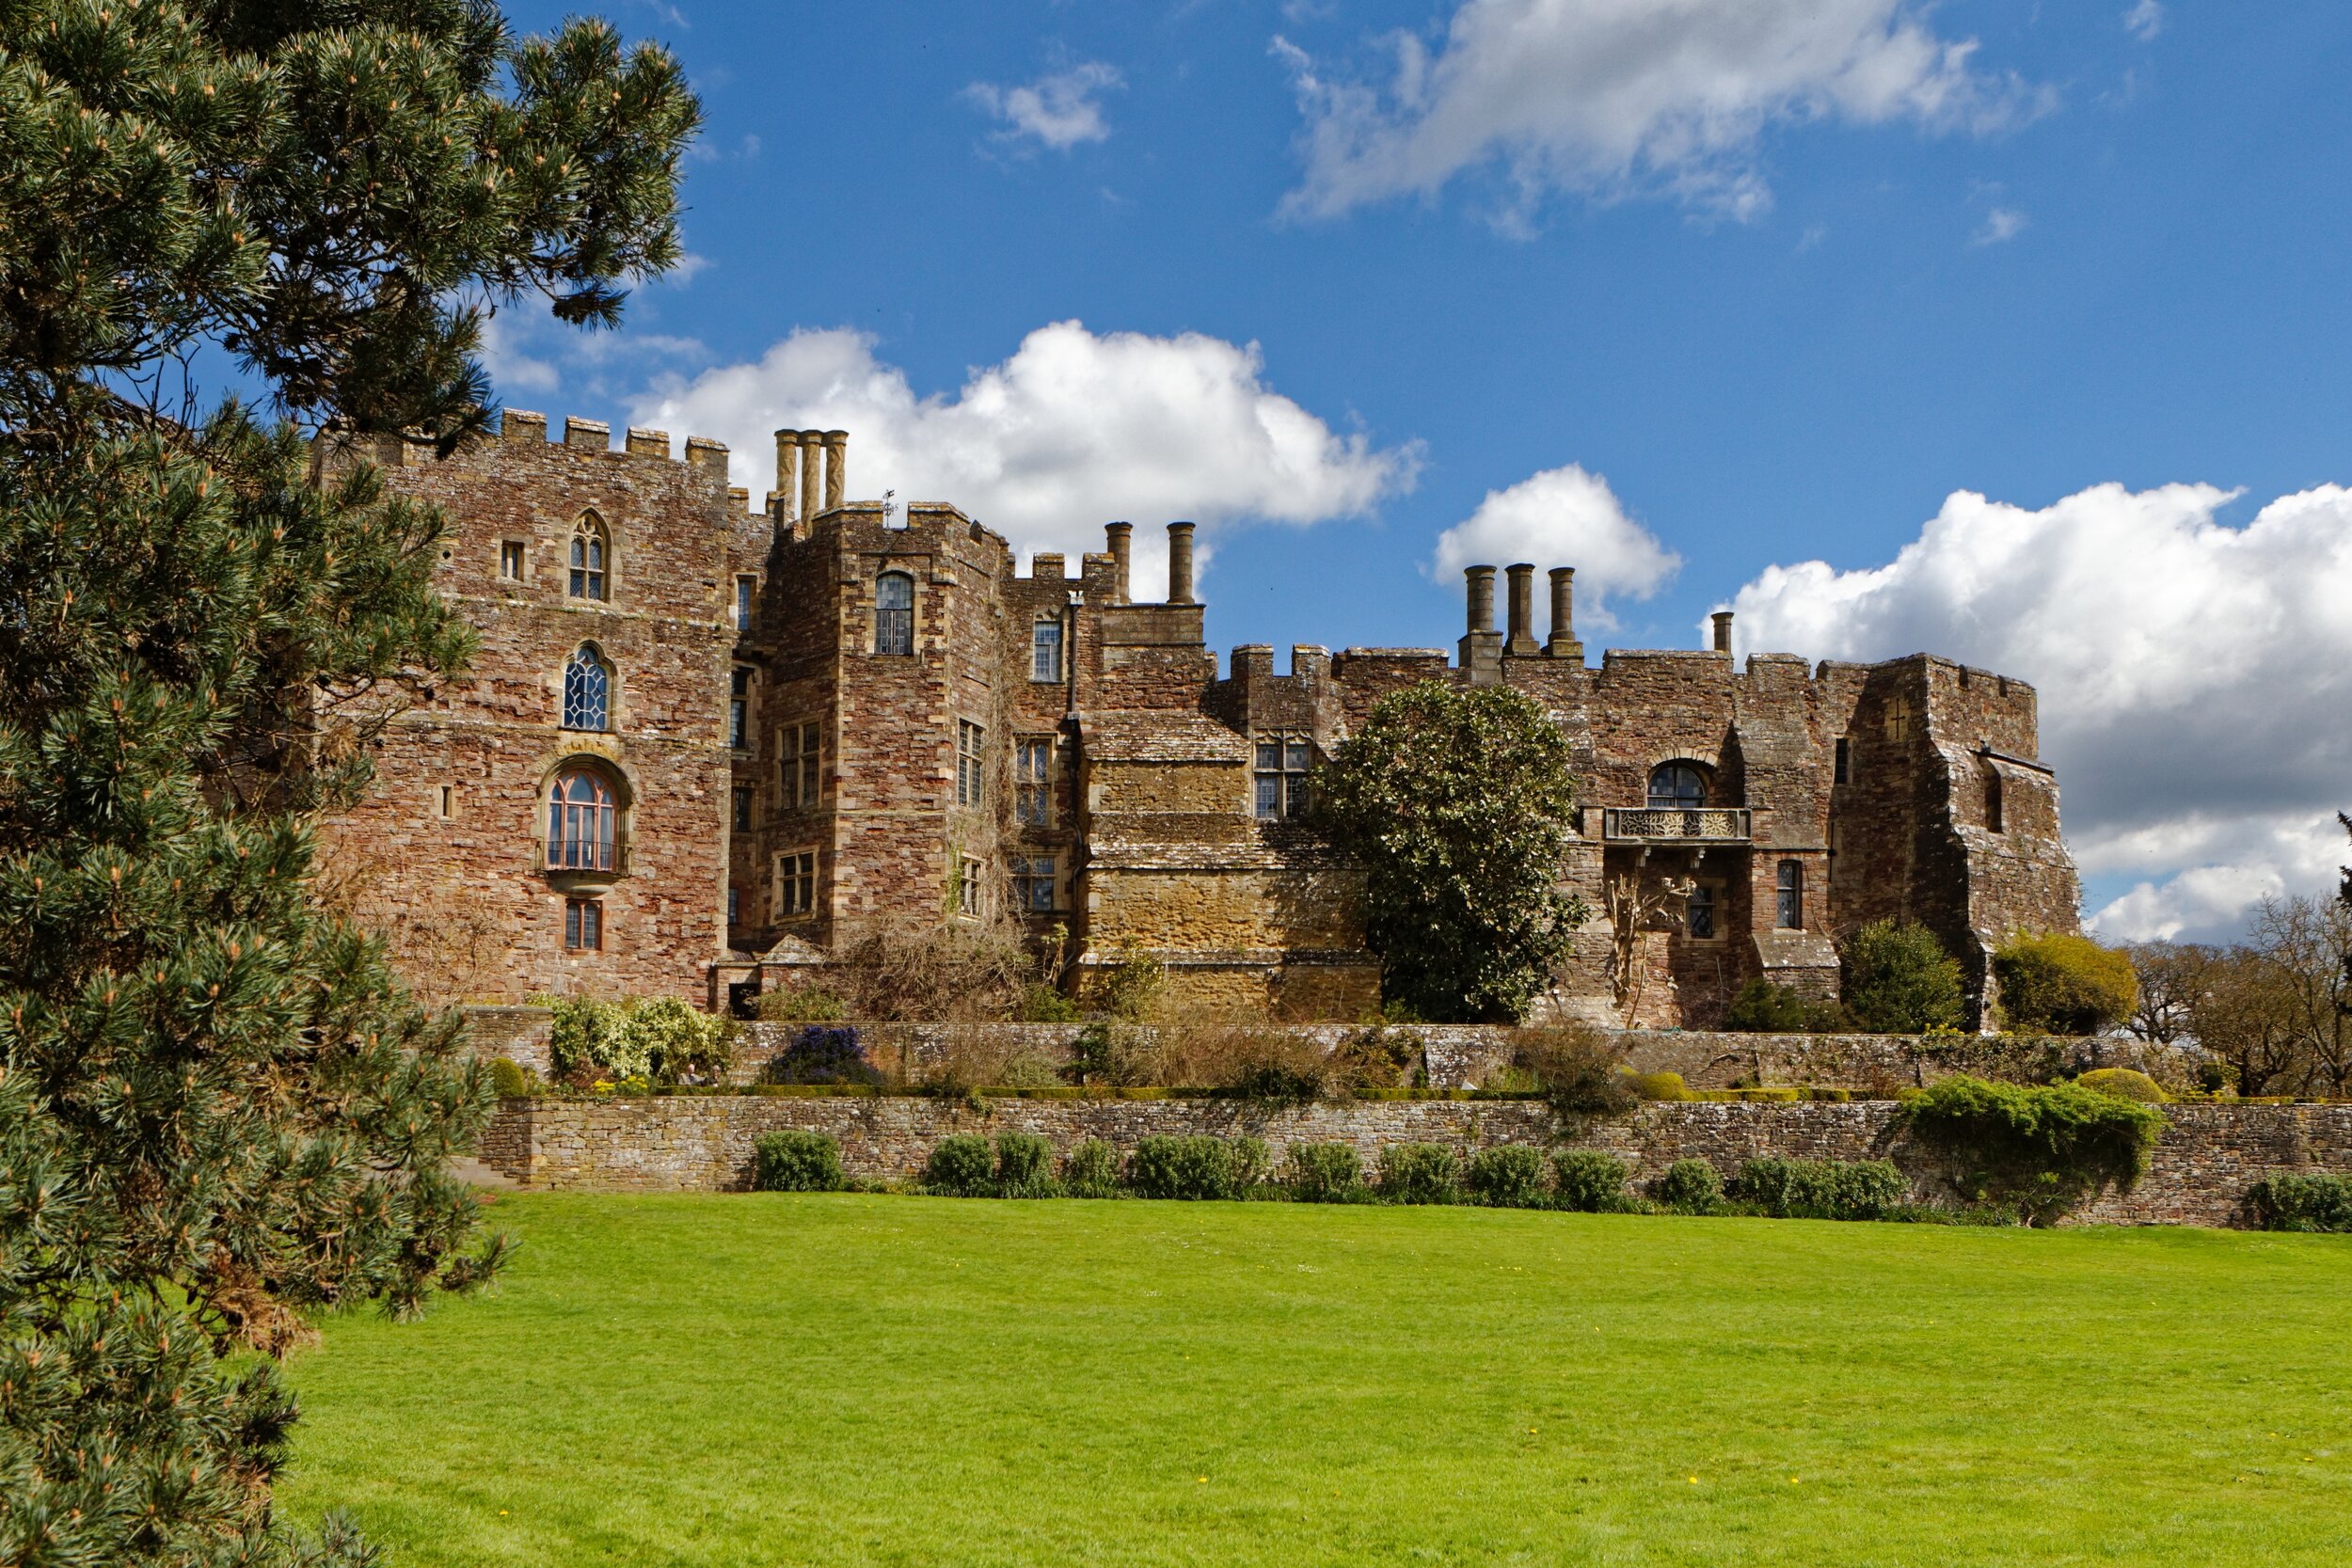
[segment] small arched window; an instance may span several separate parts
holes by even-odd
[[[564,675],[562,724],[564,729],[602,732],[610,729],[611,672],[594,644],[583,643],[567,660]]]
[[[913,651],[914,579],[904,572],[883,572],[877,580],[875,653],[882,655],[911,655]]]
[[[612,786],[601,773],[590,767],[579,766],[563,768],[549,785],[547,860],[549,869],[608,871],[616,868],[617,802]]]
[[[568,596],[575,599],[607,601],[610,537],[603,524],[594,512],[583,513],[575,526],[569,547]]]
[[[1704,776],[1696,767],[1687,763],[1674,762],[1661,765],[1652,770],[1648,784],[1646,805],[1653,810],[1692,810],[1702,808],[1707,804],[1707,785]]]

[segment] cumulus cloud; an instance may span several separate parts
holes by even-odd
[[[630,420],[728,442],[735,482],[760,494],[772,485],[772,432],[780,427],[848,430],[851,495],[950,501],[1009,538],[1020,551],[1103,549],[1101,525],[1119,518],[1136,522],[1136,592],[1146,597],[1166,556],[1158,523],[1186,518],[1201,525],[1204,557],[1219,529],[1254,519],[1301,525],[1368,513],[1381,498],[1411,486],[1421,458],[1417,445],[1378,448],[1362,433],[1343,434],[1265,383],[1260,349],[1202,335],[1094,334],[1074,320],[1035,329],[1004,362],[972,370],[957,393],[917,396],[903,371],[877,358],[872,338],[849,329],[803,330],[775,344],[758,360],[660,380],[632,404]]]
[[[966,98],[1007,127],[997,135],[1007,140],[1032,138],[1048,149],[1064,151],[1080,144],[1106,140],[1110,133],[1098,95],[1124,87],[1120,72],[1104,62],[1084,62],[1022,86],[1009,87],[977,82],[965,89]]]
[[[1770,568],[1737,594],[1739,645],[1861,659],[1930,650],[2033,681],[2040,692],[2043,754],[2058,768],[2071,838],[2086,874],[2141,879],[2132,891],[2093,912],[2100,932],[2121,938],[2227,933],[2263,893],[2326,891],[2346,847],[2332,814],[2352,800],[2352,492],[2331,484],[2276,499],[2242,527],[2218,520],[2233,492],[2184,483],[2137,492],[2106,483],[2035,511],[1957,492],[1890,564],[1843,573],[1820,561]]]
[[[1389,39],[1394,60],[1384,84],[1329,71],[1287,40],[1275,40],[1304,112],[1305,180],[1284,204],[1292,215],[1327,216],[1398,194],[1432,195],[1462,171],[1500,164],[1517,194],[1512,204],[1520,214],[1549,188],[1610,196],[1654,188],[1732,216],[1751,216],[1770,204],[1757,149],[1773,122],[1836,119],[1864,125],[1903,120],[1936,130],[1989,131],[2016,123],[2050,106],[2049,92],[1977,68],[1975,40],[1940,38],[1907,0],[1463,0],[1436,50],[1409,33]]]
[[[1617,625],[1605,605],[1610,594],[1647,599],[1668,581],[1682,562],[1648,531],[1627,514],[1604,477],[1572,465],[1537,473],[1507,489],[1489,492],[1470,517],[1442,532],[1430,565],[1434,575],[1447,578],[1472,564],[1504,565],[1527,561],[1546,569],[1559,564],[1577,567],[1578,621],[1602,630]]]

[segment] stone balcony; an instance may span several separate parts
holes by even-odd
[[[1661,846],[1697,846],[1747,845],[1751,838],[1751,812],[1745,808],[1611,808],[1602,810],[1602,837],[1605,842]]]

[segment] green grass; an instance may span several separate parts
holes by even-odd
[[[499,1289],[406,1325],[345,1316],[293,1369],[305,1410],[283,1500],[296,1517],[348,1505],[404,1568],[434,1564],[1625,1564],[2331,1563],[2352,1560],[2352,1241],[2177,1230],[2029,1231],[1438,1210],[763,1196],[507,1198],[492,1214],[525,1245]]]

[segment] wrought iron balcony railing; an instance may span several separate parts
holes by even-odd
[[[1603,839],[1613,842],[1705,845],[1746,843],[1751,837],[1751,814],[1747,808],[1603,808]]]

